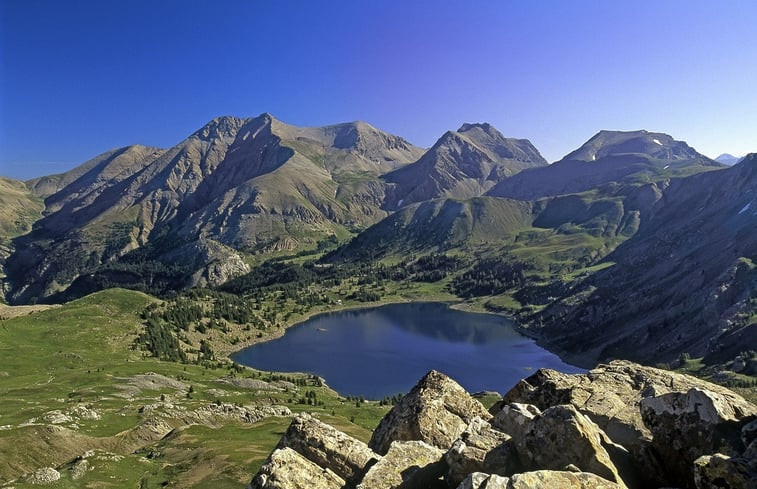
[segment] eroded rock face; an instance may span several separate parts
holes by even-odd
[[[690,487],[694,486],[693,474],[691,468],[695,460],[702,456],[718,452],[731,457],[740,455],[745,448],[741,439],[742,427],[757,414],[757,408],[746,400],[692,387],[686,392],[673,392],[641,400],[641,412],[643,420],[653,435],[652,445],[661,456],[668,471]]]
[[[329,470],[320,467],[290,448],[275,449],[247,488],[250,489],[340,489],[345,486],[345,481]]]
[[[447,376],[436,371],[431,371],[383,418],[371,437],[369,447],[380,454],[386,453],[392,441],[420,440],[437,447],[447,449],[462,433],[475,416],[488,420],[492,417],[481,404],[473,398],[458,384]]]
[[[419,489],[444,488],[440,478],[444,473],[443,452],[439,449],[420,441],[395,441],[391,445],[386,455],[368,470],[362,482],[358,485],[357,489]]]
[[[369,466],[377,461],[380,457],[368,448],[366,444],[345,434],[307,414],[303,412],[294,419],[278,444],[277,448],[290,448],[296,451],[306,458],[319,466],[330,470],[350,484],[355,484],[361,480]]]
[[[445,478],[451,487],[455,487],[469,474],[476,472],[486,472],[491,474],[504,475],[514,473],[519,465],[517,455],[509,435],[495,429],[488,423],[480,418],[474,418],[458,440],[457,439],[444,456],[449,468]]]

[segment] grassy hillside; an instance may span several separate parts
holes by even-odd
[[[223,412],[245,406],[251,413],[270,406],[286,406],[293,412],[306,410],[364,440],[387,408],[371,402],[355,406],[307,375],[280,377],[235,366],[224,360],[197,365],[160,361],[133,347],[136,336],[145,329],[139,314],[157,299],[135,292],[111,288],[54,309],[0,321],[0,445],[0,483],[14,481],[15,488],[32,487],[22,476],[42,467],[58,467],[63,478],[49,487],[161,487],[210,488],[243,487],[270,451],[289,422],[289,417],[270,417],[251,423]],[[318,405],[297,404],[312,396]],[[82,456],[90,467],[82,472]]]

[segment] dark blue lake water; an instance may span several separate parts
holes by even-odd
[[[436,369],[452,377],[470,392],[489,390],[504,393],[524,377],[543,367],[572,373],[584,371],[562,362],[560,358],[536,345],[534,341],[518,334],[507,320],[499,316],[458,311],[439,303],[402,303],[373,308],[322,314],[291,328],[280,338],[244,349],[232,356],[235,361],[258,369],[282,372],[308,372],[324,377],[329,385],[344,395],[361,395],[372,400],[407,391],[430,369]]]

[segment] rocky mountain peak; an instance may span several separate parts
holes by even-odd
[[[595,161],[606,157],[630,154],[641,154],[652,158],[675,161],[693,159],[703,157],[696,150],[683,141],[677,141],[667,134],[651,132],[646,130],[626,131],[620,131],[602,130],[577,149],[566,156],[563,160]]]
[[[222,116],[214,118],[190,136],[204,141],[211,141],[217,139],[222,139],[233,138],[241,126],[245,124],[246,120],[232,116]]]

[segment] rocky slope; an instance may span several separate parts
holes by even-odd
[[[33,180],[29,184],[36,195],[48,195],[46,214],[30,234],[20,239],[8,270],[15,287],[9,298],[17,303],[44,298],[65,291],[77,277],[83,277],[82,292],[124,279],[124,274],[150,275],[132,266],[89,276],[138,247],[143,253],[132,261],[140,263],[151,262],[179,269],[174,288],[196,283],[199,275],[212,285],[246,270],[237,265],[222,273],[208,268],[212,263],[242,262],[237,251],[272,251],[313,247],[317,241],[330,236],[347,235],[348,229],[370,225],[388,214],[382,210],[386,185],[377,177],[418,159],[423,152],[397,136],[389,135],[361,122],[316,128],[302,128],[284,124],[266,113],[254,119],[217,118],[168,151],[136,146],[104,154],[65,174]]]
[[[465,124],[456,132],[448,131],[416,162],[385,176],[385,180],[393,184],[385,205],[392,210],[410,204],[444,197],[462,199],[480,196],[498,183],[524,169],[542,166],[548,164],[529,140],[506,138],[490,124]]]
[[[518,384],[488,411],[451,379],[432,370],[384,417],[367,445],[304,413],[296,418],[247,488],[251,489],[344,488],[451,488],[468,489],[627,488],[670,487],[709,489],[714,487],[751,488],[757,481],[757,407],[725,389],[694,378],[627,362],[613,362],[581,375],[568,375],[543,369]]]
[[[605,359],[622,357],[644,362],[672,360],[683,351],[695,356],[709,355],[712,360],[725,361],[757,342],[757,325],[754,320],[757,274],[754,263],[757,258],[757,235],[754,231],[757,217],[757,155],[752,154],[730,169],[673,180],[649,189],[659,194],[656,204],[642,215],[639,231],[605,258],[614,265],[591,276],[564,298],[553,303],[537,316],[543,326],[538,333],[548,345],[579,357]]]

